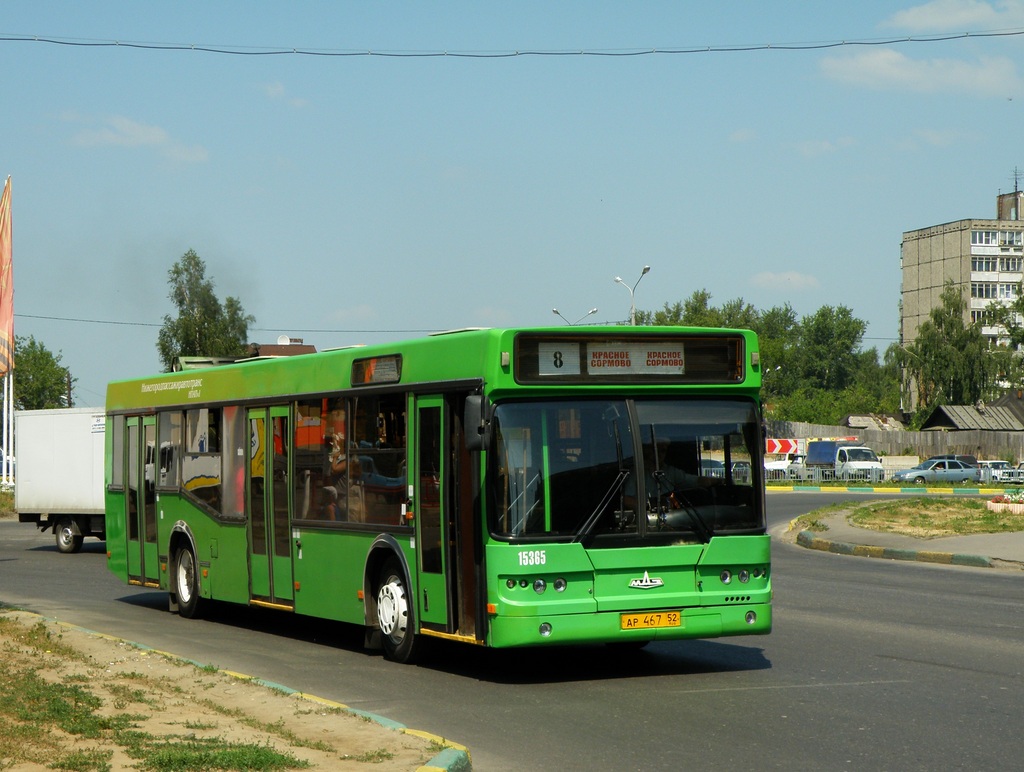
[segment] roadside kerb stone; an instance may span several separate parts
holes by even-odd
[[[994,566],[990,558],[982,556],[933,551],[913,550],[835,542],[819,537],[813,531],[803,530],[797,536],[797,543],[806,548],[837,554],[898,560],[924,562],[948,565],[954,565],[989,568]]]

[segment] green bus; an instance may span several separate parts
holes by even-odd
[[[129,584],[168,590],[171,610],[193,618],[217,599],[365,626],[367,645],[395,661],[410,661],[426,636],[500,648],[601,642],[637,648],[655,640],[765,634],[771,630],[771,578],[762,468],[761,374],[756,336],[750,331],[670,327],[605,327],[460,330],[404,342],[272,358],[257,358],[112,383],[108,385],[105,480],[108,569]]]

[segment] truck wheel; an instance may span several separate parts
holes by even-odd
[[[81,534],[76,534],[73,521],[69,518],[62,518],[58,522],[55,528],[55,535],[56,545],[59,552],[65,554],[73,554],[79,552],[82,546],[84,538]]]
[[[184,546],[177,552],[174,567],[173,579],[179,614],[182,617],[190,619],[198,617],[198,610],[200,602],[200,590],[197,565],[191,546]]]
[[[377,616],[382,635],[381,639],[385,655],[388,659],[402,663],[409,663],[414,659],[417,637],[414,632],[414,621],[408,593],[403,571],[396,560],[392,559],[386,563],[381,571],[377,594]]]

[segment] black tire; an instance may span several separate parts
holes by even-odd
[[[184,618],[192,619],[198,617],[200,604],[200,590],[198,568],[194,553],[190,546],[185,546],[178,550],[175,557],[172,579],[179,615]]]
[[[411,663],[416,655],[418,639],[414,631],[415,627],[412,603],[404,573],[397,560],[388,559],[379,575],[376,601],[378,622],[385,656],[390,660],[401,663]]]
[[[926,482],[925,478],[921,476],[919,476],[914,479],[914,483],[918,485],[924,485]]]
[[[81,534],[76,534],[73,521],[69,518],[62,518],[56,525],[54,530],[57,549],[60,553],[67,554],[73,554],[79,552],[82,546],[84,538]]]

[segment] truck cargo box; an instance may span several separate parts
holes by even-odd
[[[15,445],[17,460],[14,503],[21,522],[34,522],[43,531],[53,528],[60,552],[77,552],[84,536],[104,537],[104,444],[105,416],[102,408],[69,408],[64,409],[16,411],[14,418]]]

